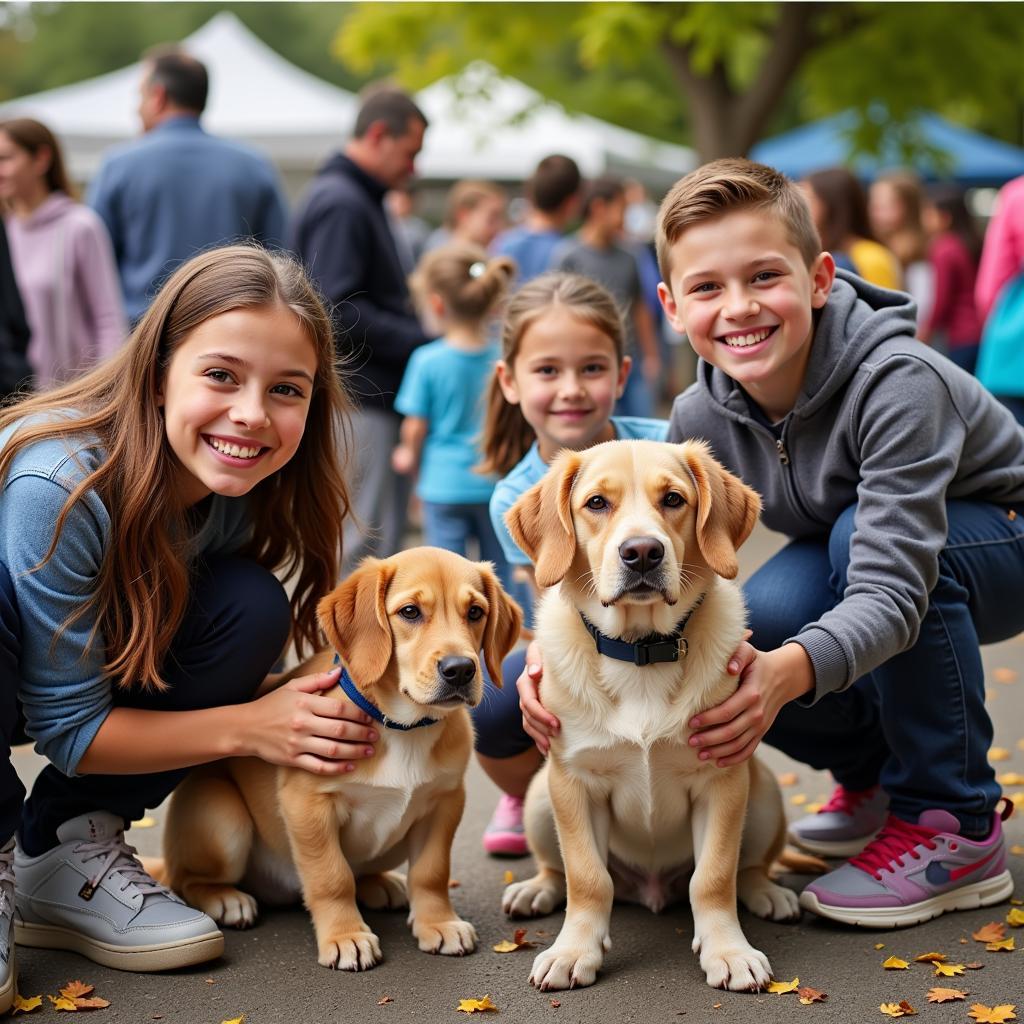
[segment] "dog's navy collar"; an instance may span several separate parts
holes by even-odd
[[[387,728],[404,731],[435,724],[438,720],[427,717],[410,724],[399,723],[390,719],[366,697],[359,690],[349,674],[346,668],[342,667],[339,685],[350,699],[362,710]],[[333,665],[340,665],[340,657],[336,652]]]
[[[598,653],[611,658],[640,666],[658,663],[676,663],[681,656],[685,657],[688,651],[688,644],[682,634],[690,618],[704,600],[703,593],[683,618],[679,621],[671,634],[650,634],[633,643],[605,636],[581,611],[580,616],[585,627],[594,639]]]

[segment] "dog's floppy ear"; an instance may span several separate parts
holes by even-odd
[[[565,449],[554,460],[545,476],[515,502],[505,515],[505,522],[514,541],[534,563],[536,580],[539,587],[550,587],[560,582],[568,572],[575,554],[575,535],[570,501],[572,486],[581,462],[580,454]]]
[[[704,559],[713,571],[724,578],[734,579],[738,572],[736,551],[748,537],[756,523],[761,507],[760,495],[714,460],[706,443],[689,442],[683,445],[683,458],[696,486],[698,494],[697,542]]]
[[[489,608],[482,646],[483,656],[490,678],[497,687],[502,687],[502,662],[515,645],[519,637],[523,619],[523,615],[519,605],[506,594],[489,563],[478,563],[484,592]]]
[[[373,684],[383,675],[391,658],[393,639],[385,607],[385,594],[395,571],[389,562],[367,557],[342,584],[319,602],[317,612],[321,627],[328,640],[341,657],[357,684]]]

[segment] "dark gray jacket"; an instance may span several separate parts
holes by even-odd
[[[726,374],[701,360],[697,382],[675,400],[668,439],[705,438],[723,464],[763,495],[765,524],[792,537],[825,536],[845,508],[857,504],[846,590],[842,602],[793,637],[808,651],[817,678],[813,700],[845,686],[914,644],[938,571],[938,557],[947,537],[946,499],[983,501],[1024,510],[1024,429],[975,379],[914,338],[916,308],[907,295],[879,288],[841,270],[829,299],[819,316],[802,393],[782,424],[779,436],[754,416],[743,390]]]

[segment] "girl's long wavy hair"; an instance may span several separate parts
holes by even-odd
[[[624,329],[621,315],[613,297],[603,286],[584,276],[565,272],[548,272],[528,282],[513,295],[507,306],[502,327],[502,361],[512,374],[523,336],[532,324],[552,308],[566,308],[574,317],[593,326],[609,337],[614,347],[617,363],[621,365],[625,352]],[[489,385],[481,443],[483,459],[476,469],[478,473],[507,475],[525,455],[535,439],[535,433],[523,415],[520,405],[507,402],[495,372]]]
[[[98,445],[107,456],[72,492],[56,523],[53,540],[41,565],[53,556],[69,512],[90,490],[97,493],[110,513],[110,534],[96,583],[88,603],[60,627],[65,629],[89,610],[97,616],[93,637],[106,645],[105,674],[119,685],[164,689],[160,668],[182,621],[189,598],[188,513],[175,491],[177,461],[168,443],[158,393],[174,352],[200,324],[227,311],[284,304],[295,314],[316,350],[317,366],[305,432],[293,459],[249,491],[254,534],[243,553],[287,580],[297,577],[292,594],[293,638],[300,653],[317,642],[316,602],[337,583],[343,519],[349,513],[349,497],[342,470],[348,439],[349,402],[336,370],[332,325],[321,300],[300,266],[291,258],[251,245],[235,245],[207,251],[188,261],[169,278],[121,351],[79,379],[0,411],[0,431],[30,415],[34,421],[21,426],[0,452],[0,480],[4,479],[17,453],[41,439],[69,435],[67,411],[74,410],[73,431],[80,449]]]

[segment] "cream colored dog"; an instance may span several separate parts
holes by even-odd
[[[381,728],[375,754],[344,775],[324,778],[300,769],[280,768],[252,758],[230,760],[196,770],[174,791],[165,828],[165,880],[188,901],[222,924],[243,927],[254,922],[257,906],[253,893],[278,904],[304,900],[315,925],[320,965],[346,970],[366,970],[382,961],[380,941],[361,917],[356,900],[371,908],[409,906],[411,930],[423,951],[458,956],[473,951],[477,940],[473,926],[456,915],[449,898],[450,849],[465,804],[464,776],[473,747],[469,711],[482,697],[481,650],[491,677],[500,685],[502,661],[518,639],[522,613],[503,591],[490,567],[435,548],[416,548],[382,561],[368,559],[317,607],[322,629],[362,694],[392,722],[408,725],[429,717],[434,722],[409,729]],[[330,669],[334,651],[323,652],[291,674],[302,675]],[[408,861],[408,882],[393,870]]]
[[[534,877],[506,888],[502,908],[513,917],[546,914],[567,900],[566,920],[555,943],[535,958],[530,981],[542,990],[592,985],[609,944],[609,924],[613,897],[637,901],[657,911],[689,890],[694,920],[693,946],[710,985],[735,990],[760,990],[771,980],[770,962],[747,942],[737,919],[737,895],[754,914],[777,921],[799,917],[797,896],[771,881],[768,869],[784,847],[785,821],[781,794],[773,776],[755,758],[725,769],[698,759],[698,750],[688,745],[690,717],[724,700],[737,686],[725,666],[744,636],[745,612],[738,587],[728,581],[737,575],[736,550],[753,529],[761,506],[757,494],[720,466],[703,443],[665,444],[649,441],[617,441],[558,456],[544,479],[521,497],[505,517],[513,538],[535,563],[537,583],[546,590],[536,616],[536,636],[543,654],[542,703],[562,721],[546,764],[530,786],[524,811],[529,842],[540,869]]]

